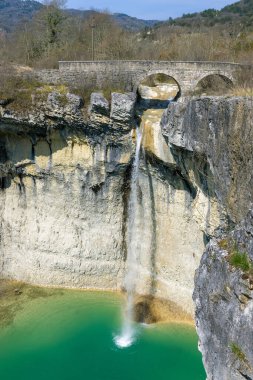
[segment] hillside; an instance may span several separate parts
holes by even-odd
[[[139,30],[152,27],[159,22],[156,20],[144,20],[121,13],[115,13],[113,14],[112,15],[113,19],[122,27],[127,30],[135,31],[139,31]],[[87,18],[91,16],[92,14],[96,14],[97,12],[90,10],[67,9],[66,12],[72,16],[82,17]]]
[[[181,17],[176,19],[171,19],[165,24],[183,27],[188,27],[192,29],[196,28],[205,27],[211,27],[216,26],[224,28],[230,28],[244,30],[246,29],[251,30],[253,29],[253,0],[242,0],[227,6],[223,8],[219,11],[215,9],[208,9],[202,12],[198,13],[193,13],[185,14]],[[160,25],[163,23],[159,23]]]
[[[158,21],[156,20],[144,20],[129,16],[125,14],[119,13],[114,13],[113,16],[115,20],[116,21],[124,28],[126,29],[135,31],[149,27],[151,27],[158,23]]]
[[[18,0],[0,0],[0,28],[8,32],[12,31],[15,26],[20,22],[24,20],[30,20],[34,14],[44,6],[40,3],[33,0],[24,0],[26,1]]]
[[[43,8],[43,6],[40,2],[33,0],[0,0],[0,30],[2,29],[7,32],[11,32],[19,23],[25,20],[30,20],[37,11]],[[112,14],[112,16],[119,25],[128,30],[136,31],[144,28],[153,26],[158,21],[152,20],[143,20],[123,14],[119,13]],[[88,18],[91,14],[96,12],[88,10],[65,9],[67,13],[73,16]]]

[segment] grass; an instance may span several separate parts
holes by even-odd
[[[63,84],[59,85],[55,85],[43,84],[38,88],[36,88],[36,92],[41,93],[39,94],[44,94],[48,95],[51,92],[55,91],[59,93],[61,95],[66,95],[68,92],[68,88],[67,86]]]
[[[247,253],[238,251],[239,250],[234,250],[230,255],[228,259],[230,265],[238,269],[240,269],[244,272],[248,272],[251,268],[252,270],[252,264],[248,257]]]
[[[237,360],[241,361],[239,362],[245,365],[249,368],[250,368],[250,366],[247,358],[245,354],[242,350],[235,342],[231,342],[230,345],[231,352],[232,352],[236,360]]]
[[[232,89],[231,90],[229,94],[233,96],[239,96],[252,97],[253,95],[253,87],[235,87]]]
[[[9,105],[8,104],[8,108],[13,108],[14,103],[18,109],[23,108],[29,107],[32,103],[32,94],[35,90],[35,89],[41,85],[40,83],[34,80],[27,80],[18,76],[7,76],[1,79],[0,88],[0,100],[7,100]]]
[[[227,239],[223,239],[218,242],[219,247],[224,250],[226,250],[229,254],[227,258],[228,261],[231,266],[237,269],[241,269],[243,272],[248,274],[249,275],[253,274],[253,264],[248,255],[247,252],[240,251],[236,242],[231,239],[231,240]]]
[[[49,93],[54,91],[60,94],[59,99],[60,104],[63,106],[67,104],[67,100],[66,95],[68,91],[67,86],[63,85],[51,85],[42,83],[32,78],[24,78],[20,76],[8,75],[0,80],[0,100],[7,100],[7,109],[18,111],[23,111],[32,108],[34,100],[45,101]]]
[[[63,84],[59,85],[52,85],[44,84],[37,88],[36,87],[35,93],[36,97],[42,100],[46,101],[48,94],[52,92],[57,92],[58,95],[57,98],[59,105],[62,107],[66,106],[68,103],[67,94],[69,91],[68,87],[67,86]]]
[[[224,250],[228,250],[229,243],[227,239],[223,239],[219,241],[218,244],[220,248]]]

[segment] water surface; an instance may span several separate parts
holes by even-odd
[[[197,349],[197,337],[194,329],[188,326],[172,324],[159,324],[147,327],[139,325],[137,339],[134,345],[124,349],[120,349],[115,346],[113,339],[120,331],[123,298],[116,294],[96,292],[63,291],[52,295],[35,299],[24,304],[22,310],[17,313],[13,323],[6,327],[1,327],[0,334],[0,372],[1,380],[124,380],[205,380],[205,375],[200,355]]]

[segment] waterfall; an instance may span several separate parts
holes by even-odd
[[[134,312],[134,299],[136,288],[136,283],[138,276],[138,259],[140,239],[138,232],[138,225],[139,221],[138,214],[138,197],[139,175],[139,166],[143,129],[141,125],[136,131],[136,146],[135,155],[131,177],[130,195],[128,209],[128,245],[127,266],[124,284],[126,290],[127,296],[123,324],[121,334],[115,337],[115,342],[117,346],[122,348],[130,346],[135,341],[135,330],[133,322]]]

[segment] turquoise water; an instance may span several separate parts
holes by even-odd
[[[38,298],[25,304],[22,311],[18,312],[13,324],[0,330],[0,380],[7,380],[143,380],[205,380],[205,374],[202,364],[201,357],[197,349],[197,337],[194,329],[188,326],[171,324],[160,324],[149,327],[139,326],[137,340],[133,346],[123,349],[118,349],[113,342],[113,337],[120,332],[122,298],[115,294],[95,292],[64,291],[60,294],[44,298]]]

